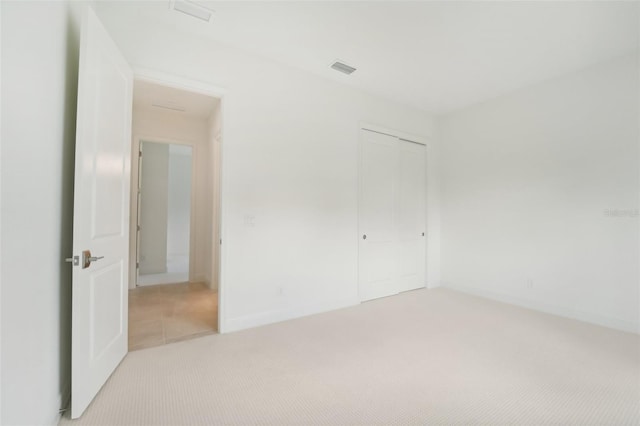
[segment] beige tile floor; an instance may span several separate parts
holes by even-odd
[[[129,292],[129,350],[131,351],[215,333],[217,329],[218,305],[217,292],[212,291],[204,283],[182,283],[139,287]]]

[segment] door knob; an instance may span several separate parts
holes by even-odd
[[[362,238],[365,240],[366,240],[367,236],[365,233]]]
[[[88,268],[91,264],[91,262],[94,262],[104,258],[104,256],[101,256],[97,257],[91,256],[91,254],[90,250],[86,250],[82,252],[82,268],[84,269]]]

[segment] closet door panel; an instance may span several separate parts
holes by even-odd
[[[369,300],[398,293],[397,270],[397,234],[395,224],[396,220],[398,159],[398,140],[394,137],[364,130],[362,132],[360,159],[359,224],[359,288],[361,300]]]
[[[399,140],[399,152],[398,189],[396,223],[398,252],[397,275],[399,290],[404,291],[425,287],[426,249],[426,240],[425,236],[426,228],[426,178],[425,174],[426,162],[426,146],[403,140]]]

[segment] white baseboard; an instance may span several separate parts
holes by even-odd
[[[162,274],[167,273],[167,268],[166,263],[150,263],[146,262],[146,263],[140,265],[139,272],[140,275]]]
[[[436,282],[432,283],[427,283],[426,285],[426,289],[433,289],[443,287],[442,283],[440,282]]]
[[[360,304],[360,300],[356,298],[330,302],[321,304],[308,305],[280,310],[268,311],[235,318],[228,318],[225,322],[225,333],[246,329],[311,315],[330,311]]]
[[[63,414],[60,411],[60,409],[69,407],[71,394],[70,393],[70,383],[67,383],[64,387],[62,391],[58,394],[56,398],[52,398],[52,399],[48,413],[52,413],[50,418],[49,418],[39,424],[45,425],[49,425],[54,426],[58,425]]]
[[[559,316],[578,320],[630,333],[640,334],[640,323],[583,311],[579,310],[552,305],[537,301],[525,299],[513,296],[470,287],[462,286],[448,283],[442,287],[489,299],[551,314]]]
[[[189,282],[194,283],[204,283],[208,285],[206,286],[209,286],[209,282],[204,275],[197,275],[190,279]]]

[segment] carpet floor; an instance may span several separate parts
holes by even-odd
[[[337,425],[376,424],[515,424],[519,425],[570,424],[627,425],[640,424],[640,336],[545,314],[444,289],[414,291],[349,308],[234,333],[210,336],[129,353],[81,418],[75,421],[63,418],[60,425],[117,425],[314,424]]]

